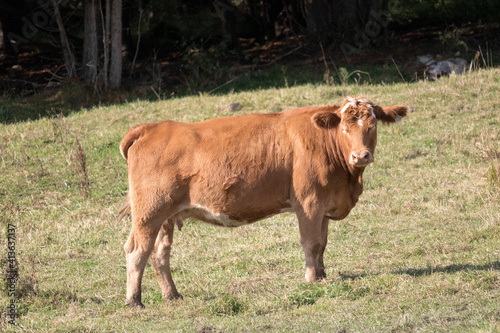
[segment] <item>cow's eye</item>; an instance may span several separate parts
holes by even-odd
[[[370,132],[371,131],[376,129],[378,127],[375,125],[371,126],[369,128]]]

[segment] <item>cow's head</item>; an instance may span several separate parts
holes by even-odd
[[[319,114],[315,115],[316,123],[322,127],[326,127],[331,128],[336,127],[340,132],[342,144],[342,148],[346,162],[355,167],[364,167],[374,161],[374,153],[377,140],[377,125],[378,121],[389,123],[399,122],[407,113],[410,108],[402,105],[381,107],[374,104],[368,99],[361,97],[348,96],[339,108],[336,113],[324,114]]]

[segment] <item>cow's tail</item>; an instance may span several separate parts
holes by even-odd
[[[131,146],[141,137],[144,131],[144,125],[140,125],[132,128],[126,133],[121,142],[120,147],[120,151],[122,156],[126,159],[128,158],[128,151]],[[125,216],[131,212],[131,208],[130,199],[127,194],[127,202],[120,210],[118,216],[118,221],[121,221]]]
[[[127,202],[121,209],[118,215],[117,221],[121,221],[127,214],[131,212],[131,206],[129,198],[127,196]]]
[[[144,133],[145,127],[144,125],[140,125],[130,129],[125,135],[122,140],[120,146],[120,151],[122,156],[126,159],[127,159],[128,155],[128,151],[129,149],[142,135]]]

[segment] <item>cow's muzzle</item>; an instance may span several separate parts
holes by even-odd
[[[372,153],[370,151],[366,150],[360,150],[358,151],[353,151],[351,154],[349,162],[352,165],[356,167],[364,167],[373,162],[374,162],[374,157]]]

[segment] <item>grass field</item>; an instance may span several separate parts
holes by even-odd
[[[430,82],[384,85],[304,85],[212,96],[204,95],[153,102],[134,101],[126,104],[75,111],[65,116],[0,125],[0,230],[2,277],[0,330],[32,332],[341,332],[500,332],[500,69],[487,69]],[[124,305],[126,274],[123,246],[130,230],[130,218],[117,222],[117,213],[126,200],[127,182],[126,163],[120,155],[118,147],[122,136],[131,125],[168,119],[190,122],[231,115],[226,106],[234,101],[242,104],[240,113],[273,112],[299,106],[341,103],[346,94],[367,96],[379,105],[405,104],[417,107],[404,121],[393,126],[380,126],[376,160],[365,172],[365,190],[357,206],[345,220],[330,223],[329,242],[325,255],[328,279],[320,283],[304,284],[304,263],[296,220],[292,214],[282,214],[249,226],[233,229],[223,229],[191,220],[186,221],[183,230],[175,233],[172,260],[173,276],[183,300],[164,303],[153,271],[148,264],[143,281],[143,299],[146,309],[129,309]],[[13,286],[9,281],[9,246],[14,247],[19,277]],[[11,300],[16,306],[15,326],[8,323]]]

